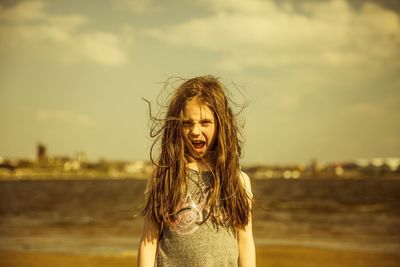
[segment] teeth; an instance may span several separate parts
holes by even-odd
[[[193,146],[196,148],[201,148],[205,145],[205,141],[199,140],[195,140],[191,141]]]

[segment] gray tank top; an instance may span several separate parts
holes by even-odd
[[[205,172],[199,173],[195,171],[189,170],[187,177],[187,190],[181,206],[176,216],[172,227],[164,226],[161,233],[156,256],[156,266],[160,267],[169,266],[211,267],[214,266],[222,267],[229,266],[238,266],[238,249],[237,245],[236,232],[229,227],[219,226],[218,228],[212,224],[209,218],[202,224],[197,224],[206,218],[208,213],[206,199],[209,192],[210,184],[212,177],[212,172]]]

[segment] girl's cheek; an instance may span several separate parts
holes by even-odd
[[[187,134],[185,139],[184,137],[184,143],[186,144],[190,144],[189,137]]]
[[[190,130],[188,128],[184,128],[183,131],[184,136],[188,137],[189,135]]]

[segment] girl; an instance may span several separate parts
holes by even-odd
[[[241,143],[238,137],[238,126],[221,83],[214,76],[204,76],[187,80],[177,89],[171,100],[161,127],[153,137],[161,137],[161,152],[157,162],[154,177],[150,179],[146,191],[146,203],[143,211],[144,225],[138,253],[138,266],[244,266],[255,266],[255,249],[252,231],[251,212],[252,196],[249,176],[240,171],[239,158],[241,151]]]

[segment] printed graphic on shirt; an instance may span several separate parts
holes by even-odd
[[[173,223],[172,228],[175,232],[182,235],[187,234],[191,234],[197,230],[199,226],[198,223],[203,220],[202,211],[200,205],[195,203],[189,194],[186,198],[177,214]]]
[[[204,187],[199,190],[198,194],[192,196],[191,192],[187,194],[178,211],[173,221],[172,230],[181,235],[185,235],[194,233],[199,227],[199,223],[201,223],[205,217],[203,213],[205,212],[206,204],[206,200],[209,193],[205,193],[205,189]],[[200,197],[196,196],[199,195]]]

